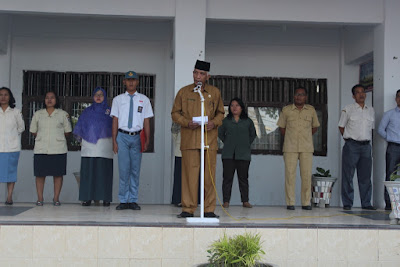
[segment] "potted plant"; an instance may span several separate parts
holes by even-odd
[[[330,170],[326,170],[320,167],[317,167],[316,170],[317,172],[312,175],[312,202],[316,206],[323,207],[323,208],[327,205],[329,205],[333,187],[335,182],[336,182],[337,178],[335,178],[331,177]]]
[[[385,185],[389,195],[391,203],[392,209],[392,211],[389,216],[390,220],[390,224],[399,224],[400,220],[400,176],[398,173],[400,170],[400,163],[396,165],[396,167],[394,171],[390,176],[390,181],[385,181],[384,184]]]
[[[261,263],[262,257],[265,253],[262,249],[262,242],[259,234],[246,233],[232,237],[228,237],[225,232],[222,238],[212,243],[207,251],[209,255],[209,263],[200,265],[201,266],[224,267],[272,267],[272,265]]]

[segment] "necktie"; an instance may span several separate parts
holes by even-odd
[[[133,112],[133,99],[134,95],[129,95],[130,97],[129,115],[128,122],[128,127],[129,129],[132,128]]]

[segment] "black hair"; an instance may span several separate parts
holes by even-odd
[[[10,98],[9,96],[9,100],[8,104],[10,108],[15,108],[15,99],[10,89],[6,87],[1,87],[0,90],[4,90],[8,91]]]
[[[363,90],[365,93],[365,87],[361,84],[357,84],[353,86],[351,90],[352,90],[352,94],[355,95],[355,89],[359,87],[364,89]]]
[[[307,89],[303,87],[299,86],[301,87],[296,87],[294,91],[295,94],[297,90],[304,90],[306,97],[308,94]]]
[[[396,93],[396,97],[400,92],[400,89],[398,89]]]
[[[248,118],[248,114],[247,114],[245,106],[243,102],[240,98],[236,97],[232,99],[231,100],[229,104],[228,109],[229,112],[227,116],[228,118],[232,118],[233,116],[232,112],[230,107],[233,101],[235,101],[239,104],[242,109],[242,111],[240,115],[240,119],[246,119]]]
[[[56,103],[54,107],[54,108],[59,109],[60,107],[60,103],[59,99],[57,95],[54,91],[47,91],[45,95],[46,98],[46,96],[47,94],[52,93],[55,95]],[[43,105],[46,109],[47,108],[46,106],[45,99],[44,100]]]

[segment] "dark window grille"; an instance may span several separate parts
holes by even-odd
[[[43,71],[23,71],[23,91],[22,95],[23,105],[22,111],[27,126],[25,131],[22,135],[22,149],[32,150],[34,146],[34,138],[29,132],[29,128],[34,112],[42,108],[46,91],[55,91],[60,101],[61,108],[70,114],[72,127],[74,127],[82,111],[93,103],[92,92],[98,85],[107,91],[108,104],[111,106],[114,97],[125,92],[123,84],[124,73],[92,72],[65,72]],[[147,74],[139,74],[139,83],[137,91],[147,96],[150,100],[154,112],[155,90],[155,75]],[[154,117],[150,119],[150,126],[151,130],[149,147],[147,152],[154,152]],[[80,143],[74,137],[70,137],[68,141],[68,150],[73,151],[80,150]]]
[[[265,77],[224,76],[223,76],[214,76],[210,78],[209,83],[219,88],[224,102],[226,114],[228,113],[228,106],[231,99],[235,97],[241,98],[247,107],[248,112],[255,125],[257,132],[257,137],[252,146],[252,154],[282,154],[283,140],[278,127],[276,125],[280,113],[283,107],[293,103],[294,93],[295,88],[301,86],[306,88],[308,92],[308,104],[313,105],[316,110],[319,121],[321,125],[313,136],[314,147],[315,149],[314,155],[327,156],[327,122],[328,118],[327,109],[327,79],[287,78]],[[219,141],[219,147],[223,148],[223,143]]]

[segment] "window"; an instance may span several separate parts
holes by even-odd
[[[280,113],[283,107],[293,103],[294,89],[299,86],[305,87],[308,91],[308,99],[307,103],[313,105],[316,110],[319,121],[321,125],[313,136],[314,147],[315,149],[314,155],[326,156],[327,152],[327,79],[321,79],[280,78],[263,77],[214,76],[210,78],[209,83],[219,88],[221,92],[227,114],[230,100],[235,97],[241,98],[247,107],[248,115],[253,121],[255,125],[257,133],[257,137],[252,145],[252,154],[282,154],[283,139],[276,124]],[[220,148],[224,145],[219,141]]]
[[[60,101],[61,108],[70,114],[72,127],[74,127],[82,111],[93,103],[92,92],[98,85],[107,91],[107,95],[108,103],[111,107],[113,97],[114,97],[124,92],[123,79],[125,73],[87,72],[64,72],[42,71],[23,71],[23,91],[22,95],[23,103],[23,108],[22,110],[26,125],[26,129],[22,136],[22,148],[32,150],[34,145],[34,138],[29,132],[29,128],[34,112],[42,108],[46,91],[55,91]],[[155,89],[155,75],[143,74],[139,74],[139,84],[137,90],[141,93],[146,95],[150,100],[154,111]],[[154,116],[150,121],[151,134],[149,148],[147,152],[154,152]],[[73,151],[80,150],[80,144],[72,136],[68,142],[68,150]]]

